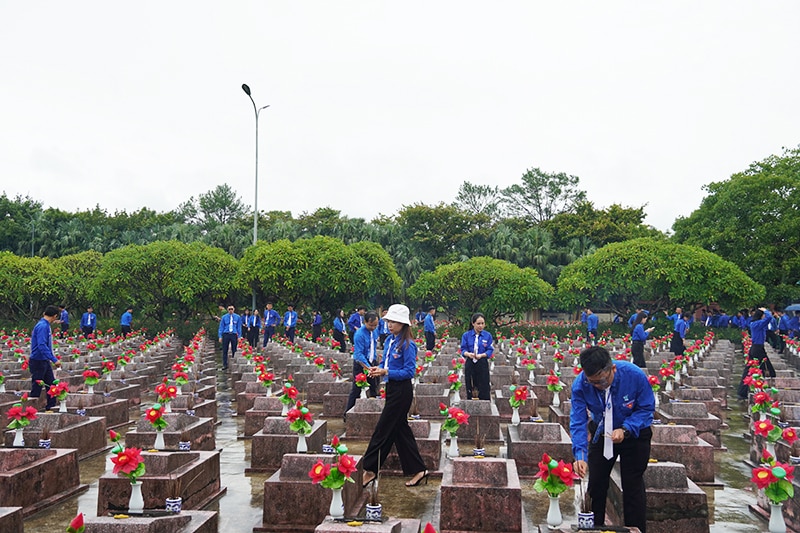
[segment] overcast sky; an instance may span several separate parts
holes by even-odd
[[[142,2],[1,2],[0,7],[0,188],[10,196],[28,195],[48,206],[74,211],[99,205],[108,210],[150,208],[163,212],[222,183],[230,183],[249,206],[253,204],[255,119],[252,104],[240,87],[247,82],[258,106],[271,105],[260,116],[259,209],[303,212],[327,205],[355,218],[395,214],[403,204],[451,202],[462,181],[505,187],[517,182],[528,167],[577,175],[594,205],[646,206],[647,222],[662,230],[700,206],[704,184],[725,179],[755,161],[800,143],[800,2],[675,1],[665,2],[488,2],[287,1],[217,2],[196,1]]]

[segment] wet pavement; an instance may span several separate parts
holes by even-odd
[[[243,473],[249,464],[250,440],[237,438],[243,433],[244,417],[237,417],[229,375],[218,375],[218,424],[216,428],[216,445],[221,451],[221,482],[228,492],[209,506],[209,510],[219,511],[219,530],[228,533],[248,533],[262,521],[263,485],[268,475]],[[737,401],[731,387],[729,394],[728,428],[723,431],[723,443],[729,451],[715,453],[717,488],[705,487],[712,519],[710,526],[711,533],[767,532],[767,523],[749,512],[748,506],[755,503],[754,485],[750,482],[750,469],[744,462],[750,443],[743,438],[748,422],[744,417],[745,406]],[[106,470],[108,453],[80,462],[81,483],[89,484],[88,491],[25,520],[25,533],[50,533],[63,531],[79,510],[89,516],[96,516],[98,479]],[[437,512],[440,478],[431,478],[428,484],[413,488],[404,487],[405,478],[382,477],[380,490],[384,513],[390,516],[419,518],[423,522],[432,521]],[[533,480],[523,480],[523,504],[528,526],[543,522],[547,512],[547,496],[533,491]],[[561,496],[561,508],[565,523],[576,523],[576,503],[574,491],[570,490]],[[327,419],[329,436],[343,433],[342,419]],[[349,443],[351,453],[362,453],[367,443]],[[140,416],[137,408],[131,410],[131,421]],[[312,412],[321,412],[321,405],[312,405]],[[497,449],[487,448],[487,454],[497,454]]]

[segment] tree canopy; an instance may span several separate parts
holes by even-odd
[[[644,307],[654,311],[680,306],[690,310],[701,304],[717,303],[724,308],[731,309],[752,305],[762,301],[765,294],[765,288],[752,280],[734,264],[698,247],[672,243],[663,240],[643,238],[608,245],[566,267],[559,278],[557,288],[557,299],[565,309],[588,306],[599,306],[623,315],[637,307]]]
[[[800,222],[800,148],[785,149],[781,156],[770,156],[762,161],[753,163],[746,171],[732,175],[728,180],[711,183],[705,187],[709,194],[703,200],[699,208],[688,217],[677,219],[673,226],[674,241],[703,247],[736,264],[752,278],[765,286],[770,301],[781,302],[800,298]]]
[[[533,224],[538,224],[551,219],[558,214],[573,211],[576,205],[586,199],[586,192],[578,188],[579,177],[561,172],[557,173],[549,173],[534,167],[525,172],[522,177],[522,183],[512,185],[502,190],[503,204],[506,216],[529,220]]]
[[[485,257],[476,257],[465,261],[439,266],[432,272],[423,273],[408,290],[409,298],[417,302],[431,302],[444,308],[451,317],[458,317],[462,323],[468,323],[469,316],[475,312],[482,312],[488,318],[498,323],[499,319],[510,315],[518,319],[527,312],[547,305],[553,293],[553,287],[541,280],[532,268],[520,268],[506,261]]]

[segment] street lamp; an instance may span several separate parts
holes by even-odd
[[[247,84],[242,84],[242,88],[245,93],[250,99],[253,106],[255,117],[255,181],[253,227],[253,245],[257,245],[258,215],[258,161],[258,120],[260,115],[260,111],[270,106],[268,105],[258,108],[251,95],[251,90]],[[256,306],[256,292],[254,287],[252,295],[252,310],[255,310]]]

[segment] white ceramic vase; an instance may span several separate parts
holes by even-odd
[[[332,498],[330,506],[329,511],[330,516],[335,520],[344,518],[344,505],[342,497],[342,488],[332,489]]]
[[[131,483],[131,495],[129,500],[128,509],[129,513],[139,514],[143,513],[144,509],[144,502],[141,487],[141,481],[138,481]]]

